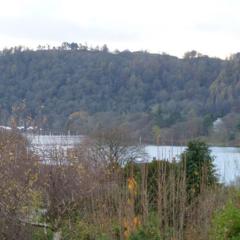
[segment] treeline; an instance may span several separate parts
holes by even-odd
[[[19,47],[5,49],[0,52],[0,84],[1,124],[34,125],[44,129],[63,129],[88,133],[92,128],[111,124],[127,126],[138,135],[145,136],[146,140],[152,138],[152,133],[157,133],[161,128],[161,134],[170,141],[182,142],[186,139],[193,138],[197,136],[211,136],[213,141],[217,137],[213,122],[220,118],[223,122],[221,136],[217,138],[222,140],[236,142],[239,137],[238,128],[240,120],[239,110],[240,64],[240,55],[236,54],[225,60],[209,57],[193,51],[186,53],[182,59],[165,54],[152,54],[142,51],[137,52],[123,51],[110,52],[106,45],[94,48],[75,43],[64,43],[59,47],[40,46],[35,50]]]

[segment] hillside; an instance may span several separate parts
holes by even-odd
[[[228,61],[201,55],[194,51],[187,53],[182,59],[164,54],[152,54],[145,52],[133,52],[127,51],[110,53],[106,47],[90,49],[82,45],[64,43],[62,47],[46,49],[42,47],[35,51],[19,47],[3,50],[0,54],[0,86],[1,124],[9,124],[14,118],[18,125],[25,124],[33,124],[46,129],[78,130],[83,133],[87,133],[95,127],[100,125],[119,124],[130,127],[135,133],[143,135],[150,139],[152,132],[159,128],[165,138],[174,142],[198,136],[209,136],[214,122],[218,117],[223,119],[229,140],[235,141],[238,136],[237,130],[240,122],[239,108],[240,94],[240,54],[233,55]]]

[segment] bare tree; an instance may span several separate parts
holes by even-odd
[[[26,211],[30,209],[26,206],[30,206],[35,193],[35,189],[34,185],[38,177],[37,166],[38,159],[28,150],[27,145],[28,144],[26,139],[16,132],[1,130],[0,133],[0,205],[0,216],[1,220],[0,225],[0,239],[24,239],[24,232],[26,230],[23,225],[28,214]]]
[[[96,131],[90,138],[89,142],[91,143],[90,149],[98,158],[101,161],[107,166],[111,167],[113,169],[120,167],[122,167],[126,164],[131,161],[139,160],[143,159],[144,155],[144,150],[142,145],[137,143],[135,139],[131,135],[129,131],[125,128],[116,127],[114,128],[104,129]]]
[[[40,175],[42,180],[39,185],[43,194],[43,206],[44,210],[42,226],[50,229],[53,233],[53,240],[60,240],[62,237],[62,228],[67,224],[71,229],[71,226],[74,222],[76,216],[84,216],[87,207],[89,207],[89,198],[98,190],[102,180],[104,179],[104,169],[99,166],[97,168],[93,161],[96,158],[89,159],[83,154],[82,150],[74,149],[68,151],[67,160],[63,149],[57,149],[52,151],[50,155],[50,164],[40,166]]]

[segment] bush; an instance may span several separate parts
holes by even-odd
[[[240,240],[240,208],[236,207],[232,202],[229,202],[225,207],[225,208],[218,212],[216,214],[213,219],[213,223],[211,236],[213,240]]]
[[[98,235],[96,231],[96,228],[90,224],[85,223],[84,221],[78,220],[74,223],[72,223],[70,229],[67,222],[64,224],[63,231],[63,237],[64,239],[81,240],[90,240],[95,239],[95,236]]]
[[[53,239],[53,235],[51,231],[47,229],[46,228],[46,232],[45,234],[44,229],[39,228],[36,228],[33,230],[33,234],[31,239],[34,240],[51,240]]]
[[[149,219],[149,220],[146,225],[141,226],[138,230],[129,237],[129,240],[161,240],[161,237],[159,227],[159,223],[157,218],[153,216],[152,215]]]

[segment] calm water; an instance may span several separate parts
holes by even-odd
[[[235,180],[240,174],[240,148],[228,147],[211,147],[211,155],[215,157],[214,163],[219,174],[220,178],[222,182],[228,183]],[[80,143],[84,136],[51,136],[47,135],[43,136],[42,135],[36,136],[32,135],[28,135],[28,137],[37,151],[39,152],[58,146],[65,148],[69,148],[76,144]],[[179,155],[187,148],[183,146],[156,146],[150,145],[145,147],[145,150],[148,155],[147,157],[149,161],[154,158],[161,159],[166,159],[170,161],[174,158],[177,160],[179,157]]]
[[[240,176],[240,148],[228,147],[211,147],[211,155],[214,156],[214,163],[215,165],[221,181],[226,183],[230,183],[230,182],[235,180],[237,178],[236,177]],[[171,161],[174,158],[178,159],[180,154],[186,149],[186,147],[176,146],[159,146],[161,147],[153,146],[146,146],[146,151],[150,157],[151,158],[155,157],[161,159],[166,159]]]

